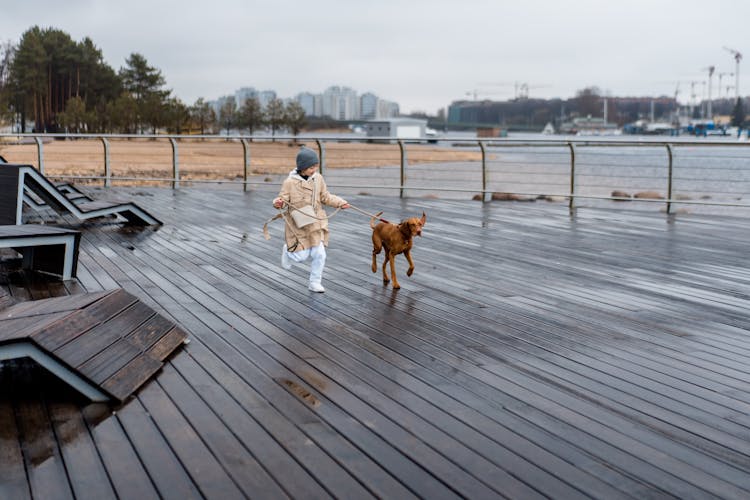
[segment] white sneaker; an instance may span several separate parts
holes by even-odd
[[[324,287],[319,283],[315,283],[311,282],[309,285],[308,289],[311,291],[319,293],[324,293],[325,291]]]
[[[289,270],[292,268],[292,264],[288,256],[287,251],[287,246],[285,243],[283,246],[281,258],[281,265],[285,270]]]

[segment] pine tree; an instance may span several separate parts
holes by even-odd
[[[737,127],[743,127],[745,120],[745,114],[742,99],[738,97],[732,113],[731,125]]]
[[[154,133],[158,127],[164,125],[162,115],[167,107],[167,100],[171,91],[162,89],[165,83],[165,79],[157,68],[150,66],[144,56],[138,53],[132,53],[126,60],[126,67],[120,69],[120,75],[125,91],[131,94],[137,104],[137,123],[141,133],[145,125],[150,125]]]
[[[261,128],[264,124],[264,115],[260,104],[257,98],[253,97],[246,100],[245,101],[239,111],[239,117],[238,119],[240,128],[247,128],[251,136],[255,130]]]

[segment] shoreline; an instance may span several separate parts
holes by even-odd
[[[207,178],[230,178],[243,175],[244,157],[242,144],[237,141],[186,139],[178,142],[177,156],[181,174]],[[110,161],[113,175],[127,177],[151,175],[162,172],[172,175],[172,149],[169,141],[147,140],[109,139]],[[43,145],[45,173],[49,175],[100,175],[104,167],[104,146],[98,139],[53,141]],[[391,166],[400,164],[400,151],[398,144],[347,143],[331,142],[325,144],[325,169]],[[296,142],[251,142],[248,154],[251,173],[259,175],[286,174],[294,167],[297,148],[304,144],[317,150],[315,141],[302,141]],[[454,150],[440,146],[416,144],[409,144],[407,148],[409,164],[481,161],[481,151]],[[0,144],[0,153],[8,162],[34,165],[38,168],[37,144]]]

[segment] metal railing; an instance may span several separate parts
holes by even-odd
[[[539,137],[533,139],[444,137],[429,141],[439,157],[441,151],[468,151],[475,147],[478,159],[461,162],[449,162],[440,170],[433,166],[442,164],[439,159],[421,163],[425,172],[423,184],[408,181],[421,168],[416,164],[410,166],[408,153],[410,149],[425,147],[426,140],[418,141],[386,137],[336,136],[228,136],[206,135],[190,136],[170,135],[86,134],[0,134],[0,137],[13,138],[20,142],[35,142],[38,169],[45,174],[45,140],[99,140],[102,144],[102,175],[55,175],[56,178],[80,179],[102,181],[105,187],[110,187],[113,181],[167,182],[176,190],[186,181],[180,173],[180,143],[187,141],[229,141],[242,145],[242,180],[208,179],[189,179],[191,183],[239,184],[246,190],[253,185],[268,185],[267,181],[252,180],[251,162],[254,145],[267,142],[314,143],[320,156],[321,173],[327,169],[328,143],[365,143],[397,145],[399,153],[398,170],[398,184],[362,181],[363,177],[356,178],[354,183],[341,183],[345,176],[329,182],[330,186],[353,189],[397,189],[400,197],[405,197],[409,191],[434,191],[446,193],[477,193],[481,201],[488,201],[497,190],[493,185],[508,185],[507,178],[516,177],[526,181],[525,188],[502,190],[521,196],[566,197],[570,210],[574,209],[578,200],[598,200],[633,201],[633,196],[617,196],[614,189],[609,195],[601,194],[606,185],[597,185],[592,179],[616,177],[626,167],[630,173],[621,176],[631,185],[636,180],[666,185],[666,195],[638,198],[638,202],[663,203],[667,213],[671,213],[675,204],[750,207],[743,199],[746,193],[750,197],[750,143],[737,141],[684,139],[680,138],[631,140],[624,138],[613,139]],[[113,176],[110,143],[114,140],[138,140],[169,141],[171,148],[171,177]],[[721,151],[719,156],[735,166],[731,168],[712,167],[711,177],[695,178],[684,177],[678,180],[735,185],[741,181],[744,191],[726,191],[728,201],[682,197],[674,198],[675,154],[678,150],[691,152],[683,169],[700,171],[701,167],[686,165],[716,156],[704,152]],[[651,160],[664,163],[653,165],[622,162],[622,156],[611,152],[628,150],[629,159],[638,161],[637,149],[650,150]],[[521,170],[501,169],[502,162],[497,156],[512,156],[515,150],[521,154],[523,161],[506,163]],[[595,150],[604,151],[595,162],[588,162],[589,172],[585,172],[586,163],[581,152]],[[567,182],[553,183],[550,178],[567,176]],[[539,172],[529,170],[540,165],[549,167]],[[544,182],[532,181],[534,175],[544,177]],[[480,163],[479,173],[472,169],[474,163]],[[609,172],[594,172],[598,168],[609,168]],[[656,151],[662,151],[662,160],[656,159]],[[470,187],[460,187],[461,182],[470,182]],[[587,186],[581,183],[585,177],[591,181]],[[477,180],[466,181],[477,173]],[[635,172],[639,168],[648,174]],[[553,162],[544,162],[554,156]],[[562,169],[567,163],[567,173]],[[726,154],[731,150],[739,153]]]

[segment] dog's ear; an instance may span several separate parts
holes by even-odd
[[[423,212],[422,216],[420,220],[422,225],[424,225],[426,222],[426,214]]]

